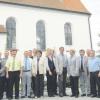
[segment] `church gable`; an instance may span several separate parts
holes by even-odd
[[[78,12],[90,14],[89,12],[81,2],[80,0],[0,0],[1,3],[6,3],[15,4],[27,6],[39,7],[48,8],[61,10],[68,11]]]

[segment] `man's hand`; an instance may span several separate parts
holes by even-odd
[[[49,71],[49,75],[52,75],[52,73],[53,72]]]
[[[100,71],[98,74],[98,77],[100,77]]]
[[[9,77],[9,75],[7,73],[6,76],[7,80]]]
[[[22,73],[20,73],[20,78],[22,78]]]

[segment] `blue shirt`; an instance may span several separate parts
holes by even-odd
[[[89,57],[88,62],[89,72],[93,72],[100,71],[100,58],[96,57],[91,58],[93,57]]]
[[[24,60],[24,69],[25,71],[30,70],[31,70],[32,66],[32,62],[31,58],[25,57]]]

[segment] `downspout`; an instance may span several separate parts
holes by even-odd
[[[90,41],[91,49],[93,49],[92,36],[91,31],[90,20],[90,16],[89,14],[88,21],[89,29]]]

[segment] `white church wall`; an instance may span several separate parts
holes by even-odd
[[[64,46],[67,48],[76,48],[76,50],[80,49],[81,48],[85,49],[90,48],[90,41],[89,30],[88,21],[88,17],[87,15],[72,13],[63,12],[59,11],[46,9],[34,8],[19,6],[4,4],[0,4],[0,24],[6,25],[6,19],[9,17],[15,17],[16,21],[16,42],[17,48],[19,48],[21,50],[27,49],[31,49],[36,47],[36,25],[37,21],[42,20],[45,22],[46,41],[46,46],[47,48],[50,47],[56,48],[60,46]],[[72,26],[72,33],[73,45],[71,46],[65,46],[64,29],[64,25],[66,22],[70,22]]]

